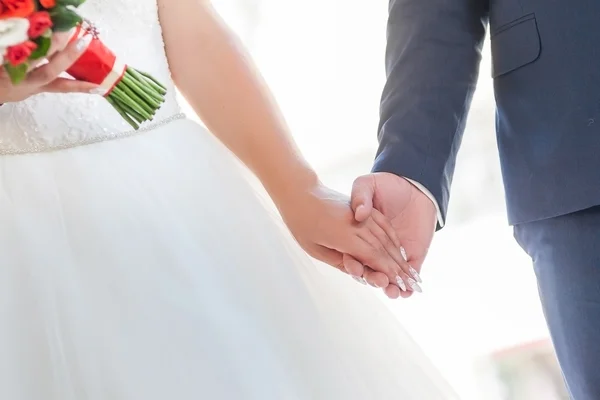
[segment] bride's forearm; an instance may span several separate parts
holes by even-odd
[[[272,196],[277,197],[294,190],[314,185],[318,179],[300,154],[268,90],[239,42],[216,15],[206,0],[159,0],[160,15],[168,57],[175,82],[190,104],[211,131],[255,173]]]

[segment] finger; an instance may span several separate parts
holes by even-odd
[[[410,276],[418,283],[422,283],[422,279],[419,273],[416,268],[413,267],[410,260],[408,255],[404,247],[400,245],[400,252],[404,260],[408,262],[409,271],[408,271]],[[419,268],[421,267],[416,267]]]
[[[47,61],[43,59],[37,59],[39,60],[34,60],[29,63],[28,69],[27,71],[28,73],[34,70]]]
[[[374,235],[366,227],[363,229],[358,229],[357,236],[368,246],[368,251],[365,252],[363,257],[359,257],[359,260],[362,261],[373,270],[383,273],[388,277],[390,283],[397,284],[403,290],[407,290],[409,277],[394,258],[393,258],[385,247],[381,240]],[[402,259],[399,250],[396,250],[397,255],[396,259]],[[382,230],[380,232],[385,236]],[[392,251],[394,250],[392,244]]]
[[[51,41],[51,45],[47,53],[44,57],[37,60],[33,60],[29,65],[28,72],[32,71],[41,65],[47,63],[50,58],[56,53],[65,49],[68,44],[71,34],[70,32],[59,32],[52,35]]]
[[[404,298],[408,298],[412,296],[415,292],[415,290],[411,290],[409,287],[408,290],[403,290],[396,285],[392,284],[388,285],[390,286],[384,288],[384,292],[389,298],[394,299],[401,297]]]
[[[361,235],[369,235],[369,233],[374,236],[375,241],[379,242],[394,261],[399,269],[403,270],[406,274],[410,274],[410,266],[407,261],[403,256],[402,251],[401,253],[402,246],[395,244],[381,226],[377,224],[373,218],[368,220],[368,221]],[[369,240],[370,244],[373,240]],[[368,232],[365,230],[368,229]]]
[[[343,264],[346,272],[350,275],[354,277],[363,277],[364,272],[365,270],[364,265],[357,260],[349,254],[343,254]]]
[[[381,272],[376,271],[366,266],[363,274],[363,278],[372,286],[379,288],[384,288],[390,285],[390,281],[387,275]]]
[[[36,69],[29,74],[26,82],[37,87],[41,87],[46,85],[55,80],[61,74],[77,61],[90,44],[92,39],[92,35],[86,35],[67,46],[64,51],[59,52],[53,55],[48,63]]]
[[[399,237],[391,223],[391,221],[382,213],[374,207],[370,216],[377,225],[382,228],[385,233],[397,248],[401,248],[401,242]]]
[[[346,273],[344,266],[342,254],[336,251],[323,246],[317,245],[306,247],[305,248],[308,254],[312,257]]]
[[[98,85],[92,83],[66,78],[57,78],[48,84],[41,87],[39,91],[55,93],[91,93],[98,88]]]
[[[390,285],[387,287],[383,288],[385,295],[391,299],[403,298],[407,298],[411,297],[414,293],[413,291],[403,291],[395,285]]]
[[[391,280],[392,283],[396,283],[402,291],[410,290],[419,292],[423,292],[420,284],[422,281],[417,271],[411,266],[407,260],[407,254],[402,246],[396,247],[389,238],[380,226],[375,223],[373,219],[370,219],[366,226],[375,237],[375,239],[383,245],[390,257],[394,260],[397,274],[396,281]]]
[[[365,221],[371,214],[373,207],[373,199],[375,192],[374,180],[372,176],[366,175],[367,176],[360,177],[355,180],[353,184],[351,196],[351,205],[356,221],[361,222]]]
[[[69,43],[72,33],[70,32],[57,32],[52,35],[51,46],[46,57],[49,58],[56,53],[61,51],[65,49]]]
[[[395,285],[390,285],[388,286],[383,288],[383,290],[386,296],[391,299],[396,299],[400,297],[401,297],[402,293],[413,293],[411,292],[403,292]]]

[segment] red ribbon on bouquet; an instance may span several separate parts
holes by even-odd
[[[104,96],[108,95],[123,78],[127,69],[127,65],[121,62],[111,50],[106,47],[98,37],[97,29],[92,25],[84,22],[73,29],[69,44],[87,35],[93,35],[91,43],[86,50],[81,56],[66,72],[75,79],[92,83],[97,84],[102,91],[101,94]]]
[[[167,88],[149,74],[132,68],[120,61],[112,51],[106,47],[98,37],[98,29],[90,22],[85,20],[73,29],[69,42],[71,43],[87,35],[92,35],[92,39],[88,47],[80,57],[66,72],[74,78],[78,80],[89,82],[99,85],[99,92],[113,107],[134,129],[138,129],[140,124],[153,119],[156,113],[164,102]]]

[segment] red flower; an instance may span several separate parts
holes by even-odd
[[[30,39],[35,39],[39,37],[52,27],[52,21],[49,13],[44,11],[36,12],[29,17],[30,26],[28,31],[28,35]]]
[[[45,8],[48,9],[52,8],[56,6],[56,0],[40,0],[40,4]]]
[[[17,66],[27,61],[32,53],[37,47],[36,43],[29,41],[13,46],[7,48],[6,58],[12,66]]]
[[[34,0],[0,0],[0,19],[14,18],[18,17],[25,18],[29,17],[35,10],[35,5]]]

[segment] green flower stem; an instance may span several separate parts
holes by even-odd
[[[146,78],[146,82],[147,82],[155,88],[160,94],[164,96],[167,92],[166,88],[152,77],[148,74],[140,71],[137,71]]]
[[[159,107],[165,100],[163,96],[159,93],[150,85],[149,85],[145,79],[141,80],[141,81],[134,76],[131,76],[132,83],[136,85],[136,87],[152,100],[153,103]]]
[[[126,104],[122,104],[122,108],[137,121],[141,124],[142,123],[148,120],[146,118],[138,113],[128,105]]]
[[[126,103],[121,102],[117,100],[117,104],[123,112],[127,113],[130,117],[137,121],[140,124],[146,121],[146,118],[145,118],[137,112]]]
[[[115,109],[125,120],[127,122],[136,130],[139,129],[139,125],[135,122],[125,113],[121,110],[121,109],[113,99],[111,95],[105,97],[107,100]]]
[[[139,96],[151,107],[155,110],[159,108],[160,104],[156,101],[155,101],[153,97],[144,90],[143,84],[138,84],[135,79],[130,76],[126,74],[123,78],[122,81],[126,86]]]
[[[149,94],[154,98],[161,103],[165,101],[164,97],[165,91],[161,90],[157,90],[155,87],[154,82],[150,81],[139,73],[139,72],[132,68],[128,68],[127,73],[131,74],[131,75],[136,81],[140,83],[140,87],[141,87]],[[161,89],[160,86],[158,89]]]
[[[123,90],[121,85],[116,85],[113,90],[113,93],[119,97],[121,101],[125,103],[131,107],[147,119],[151,119],[152,115],[144,109],[141,105],[137,104],[135,100],[133,99]]]
[[[111,92],[110,95],[112,96],[120,102],[133,102],[133,100],[128,98],[125,93],[115,87]]]
[[[128,96],[129,97],[135,101],[136,105],[140,106],[141,107],[152,116],[155,113],[155,109],[154,109],[149,105],[137,94],[132,90],[122,81],[115,87],[124,91]]]
[[[164,91],[166,92],[167,90],[167,88],[158,81],[152,76],[149,74],[145,72],[139,71],[139,73],[151,81],[159,87]]]
[[[115,109],[133,128],[137,130],[141,124],[147,121],[152,120],[156,112],[165,101],[165,96],[167,92],[166,88],[149,74],[128,67],[125,72],[121,80],[106,98]]]

